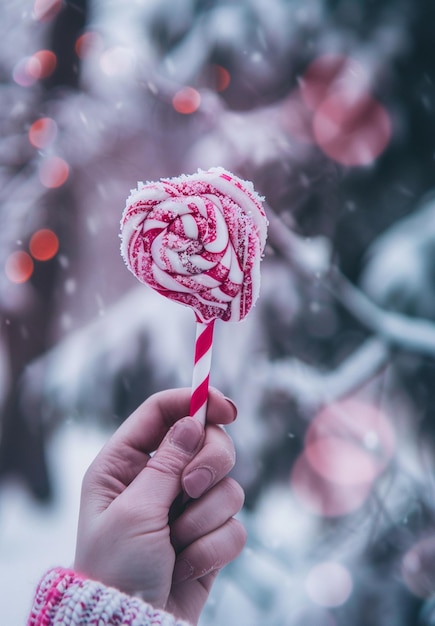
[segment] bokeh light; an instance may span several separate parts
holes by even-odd
[[[78,37],[75,43],[75,52],[79,58],[84,59],[94,50],[102,44],[102,38],[97,32],[93,31],[86,31]]]
[[[191,87],[184,87],[175,93],[173,97],[172,102],[174,109],[178,112],[182,114],[191,114],[195,112],[199,108],[201,101],[201,97],[198,91]]]
[[[31,57],[23,57],[14,67],[12,73],[13,80],[19,85],[23,87],[27,87],[32,86],[36,81],[35,74],[39,67],[39,62]],[[35,66],[33,70],[29,71],[29,67],[33,65]]]
[[[361,482],[370,482],[378,475],[378,469],[372,458],[365,451],[358,448],[353,441],[348,441],[332,436],[326,436],[306,446],[305,454],[308,461],[311,464],[312,468],[328,480],[341,484],[353,484]]]
[[[405,554],[402,561],[401,572],[403,580],[410,591],[416,596],[422,598],[426,598],[433,595],[435,587],[435,533],[417,541]]]
[[[51,229],[40,229],[33,234],[29,243],[29,250],[34,259],[41,261],[46,261],[51,259],[57,254],[59,247],[59,241],[57,236]]]
[[[307,460],[315,471],[324,478],[338,484],[349,485],[373,481],[383,471],[390,460],[395,448],[395,434],[390,422],[381,410],[374,406],[356,399],[350,399],[327,406],[321,411],[312,422],[307,432],[305,442],[305,452]]]
[[[318,515],[328,517],[346,515],[360,508],[370,494],[374,482],[385,469],[394,454],[396,441],[395,432],[388,418],[379,408],[356,398],[350,398],[327,406],[316,415],[306,433],[304,449],[296,461],[291,476],[291,486],[294,494],[307,510]]]
[[[314,603],[322,607],[333,608],[343,605],[349,598],[352,592],[353,587],[353,583],[351,575],[348,569],[339,563],[331,561],[327,561],[318,564],[313,567],[308,574],[305,581],[305,587],[307,594]]]
[[[312,115],[312,131],[315,141],[322,151],[332,159],[345,166],[366,166],[371,164],[386,148],[391,138],[392,130],[391,118],[385,107],[372,96],[368,72],[361,63],[351,57],[329,54],[315,59],[307,68],[300,79],[300,94],[307,109]]]
[[[229,71],[221,65],[214,65],[216,91],[221,92],[226,90],[229,86],[231,81],[231,77]]]
[[[28,73],[37,80],[45,78],[51,75],[55,69],[57,64],[57,57],[51,50],[40,50],[32,55],[28,64]]]
[[[11,253],[7,258],[5,265],[5,274],[10,281],[17,284],[25,283],[31,276],[33,272],[34,266],[33,260],[27,252],[20,250],[18,250]]]
[[[311,62],[303,74],[300,80],[300,89],[302,97],[308,109],[315,111],[326,98],[337,90],[346,89],[350,91],[354,90],[367,92],[369,88],[368,83],[368,76],[366,71],[360,63],[351,57],[335,54],[326,54],[317,58]]]
[[[308,512],[317,516],[330,518],[344,516],[354,512],[363,505],[370,493],[372,484],[368,482],[348,485],[335,483],[327,480],[315,471],[307,460],[304,451],[296,461],[293,467],[290,478],[292,493],[298,501]]]
[[[55,54],[48,50],[40,50],[31,56],[22,58],[15,66],[12,73],[14,81],[21,86],[28,87],[32,85],[38,80],[48,77],[54,70],[57,64],[57,59]]]
[[[44,117],[35,121],[31,126],[28,133],[29,141],[33,146],[39,149],[45,148],[55,140],[57,133],[57,125],[55,121],[48,117]]]
[[[62,0],[35,0],[33,7],[33,14],[36,20],[45,22],[50,20],[54,18],[62,8]]]
[[[313,125],[314,134],[318,145],[328,156],[345,166],[357,166],[370,165],[385,149],[390,141],[392,129],[390,117],[384,106],[368,94],[362,93],[356,93],[349,90],[341,90],[329,96],[317,109],[314,116]]]
[[[69,177],[69,167],[65,160],[57,156],[47,157],[41,164],[39,171],[39,177],[42,185],[48,188],[57,188],[63,185]]]

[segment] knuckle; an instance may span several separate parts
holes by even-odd
[[[243,489],[237,481],[230,477],[226,477],[221,481],[222,487],[225,491],[226,497],[231,504],[235,512],[240,511],[244,504],[245,498],[245,494]]]
[[[187,522],[187,529],[190,537],[201,537],[207,532],[209,523],[208,516],[204,515],[197,514],[189,518]]]
[[[247,535],[245,528],[238,520],[231,518],[217,532],[205,537],[186,549],[185,553],[192,565],[192,578],[199,578],[213,571],[218,571],[238,556],[246,543]],[[191,551],[195,545],[195,551]]]
[[[223,555],[222,547],[220,542],[215,540],[210,541],[206,551],[205,550],[204,566],[202,574],[208,573],[207,572],[223,566],[226,560]]]
[[[220,466],[225,473],[231,470],[234,466],[236,458],[234,447],[220,444],[213,444],[212,443],[208,444],[210,447],[209,451],[210,455],[214,458],[216,463]]]
[[[222,539],[216,540],[211,542],[208,547],[208,569],[210,570],[224,567],[226,565],[237,557],[245,546],[247,538],[247,533],[245,528],[241,522],[231,517],[224,526],[225,530],[225,539],[224,541],[225,549],[223,549]]]
[[[235,480],[231,476],[227,476],[222,480],[222,484],[227,493],[227,497],[239,506],[239,510],[241,509],[245,501],[245,493],[241,485]]]
[[[180,466],[180,462],[175,454],[166,454],[163,450],[159,453],[158,453],[151,457],[147,464],[147,469],[152,470],[160,474],[178,476],[181,470]]]
[[[247,540],[247,531],[245,527],[239,520],[233,518],[227,522],[227,526],[232,538],[232,542],[233,548],[235,552],[233,558],[239,554],[245,545]]]

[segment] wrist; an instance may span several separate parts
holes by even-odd
[[[43,578],[38,586],[27,626],[85,626],[91,623],[97,623],[102,626],[107,625],[122,624],[126,626],[133,624],[143,626],[190,626],[187,622],[177,619],[165,611],[153,608],[150,604],[121,592],[114,588],[106,586],[99,582],[88,579],[71,570],[56,568],[48,572]]]

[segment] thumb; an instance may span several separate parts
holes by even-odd
[[[149,460],[146,466],[129,486],[126,491],[130,491],[129,498],[135,498],[131,501],[138,503],[142,502],[153,510],[154,514],[160,514],[166,518],[170,508],[173,502],[181,490],[181,476],[183,471],[201,447],[204,439],[204,428],[201,423],[191,417],[184,417],[175,423],[169,431],[157,450]]]

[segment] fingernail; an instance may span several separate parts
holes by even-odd
[[[213,472],[207,466],[195,469],[185,476],[183,483],[184,489],[191,498],[198,498],[209,488],[213,481],[214,477]]]
[[[183,558],[176,561],[174,568],[173,575],[173,583],[177,584],[182,582],[190,578],[193,574],[193,567],[190,562],[186,559]]]
[[[233,400],[225,396],[224,395],[225,400],[231,405],[233,412],[234,416],[233,418],[233,422],[236,418],[238,413],[238,411],[237,407]]]
[[[173,445],[187,453],[191,454],[198,448],[203,436],[203,427],[198,421],[190,418],[184,418],[175,424],[172,428],[169,435],[169,439],[172,444]]]

